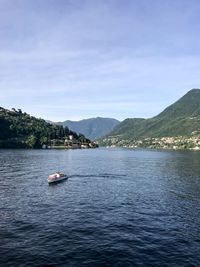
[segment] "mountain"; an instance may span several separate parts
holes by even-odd
[[[152,118],[148,119],[127,119],[122,122],[108,135],[104,139],[104,144],[110,144],[111,140],[116,140],[116,144],[124,141],[129,142],[136,140],[141,140],[145,138],[160,138],[164,137],[187,136],[191,136],[195,132],[200,132],[200,89],[192,89],[176,102],[168,107],[158,115]]]
[[[18,110],[14,109],[10,110],[0,107],[0,148],[40,148],[44,146],[55,147],[59,147],[63,146],[65,148],[70,147],[85,147],[96,147],[92,142],[83,135],[78,134],[67,127],[64,127],[60,125],[54,125],[46,122],[45,120],[36,118],[24,112],[19,109]]]
[[[78,121],[73,121],[67,120],[63,122],[58,122],[59,125],[67,126],[68,127],[72,130],[78,132],[76,133],[81,133],[85,135],[88,138],[92,140],[98,139],[112,131],[116,125],[117,126],[120,122],[118,120],[110,118],[104,118],[99,117],[95,118],[86,119]]]

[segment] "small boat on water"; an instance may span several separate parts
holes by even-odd
[[[60,172],[57,172],[48,176],[48,180],[47,178],[49,185],[51,183],[55,183],[63,180],[68,178],[67,175],[64,174]]]

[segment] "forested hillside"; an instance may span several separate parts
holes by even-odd
[[[40,148],[45,145],[59,145],[64,144],[65,140],[70,138],[74,140],[73,143],[85,144],[89,144],[90,140],[83,135],[79,135],[75,132],[70,130],[67,126],[58,125],[47,123],[45,120],[36,118],[24,112],[19,109],[18,110],[14,109],[10,110],[0,107],[0,147],[3,148]]]

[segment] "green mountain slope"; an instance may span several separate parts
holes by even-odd
[[[192,89],[185,95],[176,102],[168,107],[162,112],[156,116],[152,118],[148,119],[127,119],[120,123],[104,140],[110,141],[109,139],[117,137],[118,141],[123,140],[129,140],[149,138],[162,137],[185,136],[189,136],[195,131],[200,131],[200,89]]]
[[[200,116],[200,89],[192,89],[176,102],[168,107],[156,117],[162,118],[160,117],[169,119],[173,117],[179,118],[177,117],[191,117]]]
[[[114,127],[118,125],[120,123],[118,120],[110,118],[106,118],[96,117],[98,118],[83,119],[85,120],[75,121],[71,121],[69,120],[62,122],[57,123],[60,125],[66,126],[75,131],[78,133],[82,133],[83,134],[90,139],[94,140],[103,136],[107,134],[112,131]]]

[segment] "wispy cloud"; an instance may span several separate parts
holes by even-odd
[[[116,0],[105,1],[79,0],[72,1],[66,0],[31,1],[19,0],[0,0],[0,96],[1,106],[10,107],[14,106],[22,108],[31,113],[46,118],[60,120],[61,116],[63,119],[90,117],[96,115],[114,116],[120,119],[128,117],[148,117],[153,116],[192,87],[199,87],[200,48],[199,23],[200,2],[196,0],[187,1],[183,0],[172,1],[170,0],[162,1]]]

